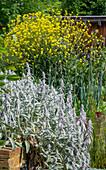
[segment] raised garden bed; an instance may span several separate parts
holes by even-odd
[[[20,161],[20,158],[21,148],[18,147],[17,149],[16,147],[14,152],[11,147],[6,147],[1,149],[0,150],[0,169],[4,169],[2,170],[7,169],[20,170],[20,168],[22,165],[23,160],[21,159]]]

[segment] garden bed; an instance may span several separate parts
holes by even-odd
[[[11,147],[6,147],[1,149],[0,150],[0,169],[9,169],[20,170],[20,168],[22,165],[23,160],[21,158],[21,162],[20,159],[21,148],[18,147],[17,149],[16,147],[14,152]]]

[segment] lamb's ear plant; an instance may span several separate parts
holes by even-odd
[[[9,69],[15,71],[16,71],[16,70],[15,66],[9,65],[5,65],[3,62],[1,55],[2,53],[2,56],[8,54],[8,52],[3,46],[3,39],[0,35],[0,96],[3,92],[8,93],[12,90],[9,89],[4,87],[5,83],[6,82],[2,80],[5,80],[5,78],[9,81],[14,81],[19,79],[22,78],[18,76],[13,74],[14,75],[9,75],[2,72],[1,70],[3,69],[8,70]],[[3,145],[4,141],[5,140],[0,140],[0,144],[1,145]],[[1,108],[1,104],[0,105],[0,110],[3,111],[2,106]],[[2,133],[0,133],[0,139],[2,138]],[[1,103],[1,100],[0,102]]]
[[[15,81],[11,81],[4,86],[12,90],[8,94],[4,92],[0,95],[0,100],[3,111],[0,111],[0,131],[5,139],[4,145],[6,145],[7,141],[10,141],[14,150],[17,145],[21,146],[26,153],[25,156],[26,162],[28,169],[36,168],[39,169],[44,168],[53,170],[54,169],[62,169],[66,170],[70,169],[72,170],[81,169],[86,170],[90,165],[90,160],[89,149],[91,141],[92,126],[92,122],[90,120],[87,124],[86,117],[86,113],[84,112],[83,105],[82,106],[79,120],[76,123],[76,115],[75,110],[72,106],[72,97],[71,93],[72,89],[72,86],[70,86],[66,102],[65,98],[64,89],[64,84],[62,80],[61,83],[60,90],[58,93],[52,85],[51,87],[45,83],[46,79],[44,72],[43,75],[43,80],[40,79],[38,84],[34,83],[34,78],[31,76],[29,66],[27,65],[28,70],[27,75],[28,79],[24,79]],[[10,70],[9,75],[13,74]],[[22,77],[25,77],[24,73]]]

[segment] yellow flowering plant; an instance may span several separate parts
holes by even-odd
[[[61,17],[61,11],[57,10],[57,12],[51,9],[51,16],[50,13],[50,8],[46,14],[42,12],[31,13],[23,15],[24,16],[18,15],[16,20],[12,20],[10,25],[7,25],[10,29],[9,33],[4,36],[6,36],[5,41],[5,48],[9,50],[9,55],[15,59],[20,59],[20,64],[18,68],[20,73],[24,70],[26,61],[29,63],[32,69],[32,73],[39,79],[42,75],[42,71],[45,72],[46,76],[48,79],[49,84],[53,83],[55,87],[58,87],[61,78],[63,78],[67,88],[68,84],[72,83],[74,86],[74,95],[75,97],[80,83],[81,76],[85,84],[86,81],[86,88],[88,85],[88,75],[89,71],[92,65],[93,72],[96,73],[96,68],[101,65],[102,59],[103,59],[102,55],[100,56],[102,38],[97,38],[96,33],[89,34],[89,28],[91,25],[89,21],[87,25],[84,22],[71,19],[71,15],[68,17]],[[8,57],[7,55],[7,63],[8,61]],[[76,99],[73,101],[76,102]],[[82,101],[81,97],[80,98]]]

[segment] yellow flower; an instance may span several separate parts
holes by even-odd
[[[80,57],[80,62],[82,62],[82,59]]]
[[[50,53],[53,51],[50,49],[49,52]]]
[[[66,9],[65,12],[65,16],[69,15],[68,14]]]
[[[6,27],[1,28],[4,30],[6,30]]]
[[[61,63],[61,60],[59,60],[59,63]]]
[[[41,56],[43,53],[43,51],[41,51]]]

